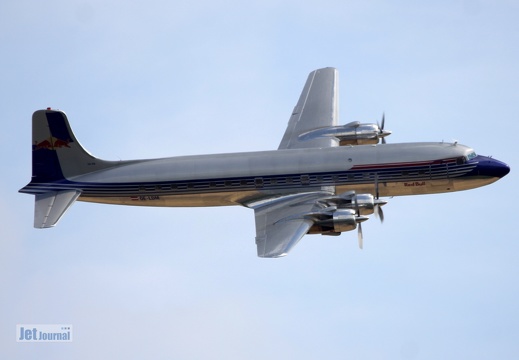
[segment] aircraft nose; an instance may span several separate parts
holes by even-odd
[[[506,164],[500,161],[495,161],[499,164],[496,167],[498,173],[499,173],[498,175],[500,178],[506,176],[510,171],[510,167]]]
[[[477,168],[480,175],[492,177],[496,177],[501,178],[507,175],[510,171],[510,167],[505,163],[495,159],[488,157],[478,156],[479,160]]]

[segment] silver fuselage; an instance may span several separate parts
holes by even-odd
[[[50,184],[40,184],[45,189],[38,189],[39,184],[32,184],[33,190],[55,190],[78,189],[82,192],[78,200],[99,203],[152,206],[213,206],[244,205],[277,194],[281,195],[326,189],[339,193],[352,190],[362,193],[374,193],[377,183],[380,196],[394,196],[438,193],[463,190],[479,187],[495,181],[499,178],[477,173],[478,158],[466,162],[466,156],[474,151],[470,148],[459,144],[441,143],[403,143],[395,144],[349,146],[326,148],[266,151],[258,152],[188,156],[157,159],[114,162],[112,167]]]

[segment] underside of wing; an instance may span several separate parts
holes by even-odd
[[[330,194],[323,192],[314,192],[294,195],[268,201],[258,206],[251,206],[255,211],[256,233],[256,240],[258,256],[272,258],[285,256],[311,228],[314,222],[311,218],[307,217],[306,214],[310,213],[315,209],[317,200]]]
[[[319,128],[336,126],[338,122],[338,71],[334,68],[324,68],[313,71],[309,75],[303,90],[290,118],[287,129],[279,146],[280,149],[317,148],[336,146],[338,145],[337,139],[330,137],[323,137],[315,138],[309,141],[302,141],[299,136]]]

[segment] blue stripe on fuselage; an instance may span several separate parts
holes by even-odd
[[[141,183],[94,183],[77,182],[65,180],[50,182],[34,181],[25,188],[23,192],[34,193],[57,190],[74,189],[82,190],[82,196],[128,196],[142,194],[160,194],[165,195],[220,192],[247,190],[279,190],[295,188],[308,188],[324,186],[340,186],[357,185],[377,182],[396,182],[423,181],[466,176],[474,173],[478,165],[478,161],[471,161],[467,163],[457,164],[454,158],[441,161],[435,161],[428,164],[420,163],[411,164],[407,163],[403,166],[378,164],[371,167],[364,165],[357,170],[355,168],[340,172],[315,173],[307,174],[267,175],[259,177],[218,178],[214,179],[170,181],[161,181]],[[262,179],[259,183],[257,179]]]

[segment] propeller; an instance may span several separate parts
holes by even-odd
[[[379,218],[381,223],[385,222],[384,221],[384,214],[382,209],[381,206],[386,204],[388,202],[386,201],[378,200],[384,203],[375,203],[375,207],[374,212],[376,217]]]
[[[355,207],[357,218],[358,240],[358,244],[360,249],[362,250],[363,248],[363,235],[361,222],[362,222],[368,219],[366,218],[368,217],[360,216],[360,210],[357,197],[356,195],[353,196],[355,203]]]
[[[379,189],[378,174],[376,174],[375,177],[375,189],[374,212],[376,217],[380,219],[381,223],[383,223],[384,219],[384,214],[382,208],[380,207],[388,203],[384,200],[380,200],[379,195]],[[383,121],[384,123],[384,118]]]
[[[378,137],[381,138],[382,142],[382,144],[386,144],[386,142],[385,137],[391,134],[391,131],[384,130],[385,124],[385,113],[383,113],[382,120],[380,124],[379,124],[377,120],[377,125],[379,128],[379,132]]]
[[[361,223],[358,223],[358,241],[359,247],[362,251],[363,247],[363,240],[362,227]]]

